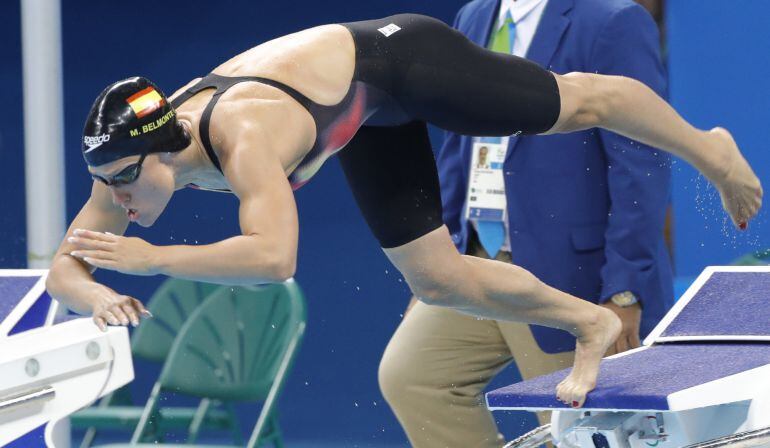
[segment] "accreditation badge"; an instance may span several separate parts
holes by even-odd
[[[466,205],[466,219],[503,222],[505,218],[506,206],[505,186],[503,172],[503,164],[507,151],[509,137],[499,138],[482,138],[476,137],[472,147],[472,155]]]

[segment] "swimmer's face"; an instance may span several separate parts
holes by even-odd
[[[174,174],[170,166],[161,162],[158,154],[146,155],[143,161],[141,156],[126,157],[110,163],[96,167],[88,167],[89,171],[97,182],[106,183],[112,194],[113,203],[123,208],[130,220],[144,227],[149,227],[156,221],[167,205],[175,189]],[[138,169],[138,177],[132,174]]]

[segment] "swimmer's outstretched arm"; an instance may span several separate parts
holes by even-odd
[[[736,225],[743,225],[756,214],[761,204],[763,192],[759,180],[741,154],[730,134],[720,127],[706,132],[695,128],[688,123],[669,105],[644,84],[632,78],[584,73],[571,73],[556,76],[561,98],[561,110],[559,118],[548,134],[571,132],[596,127],[601,127],[654,147],[667,151],[689,162],[710,180],[720,192],[724,206]]]
[[[223,162],[224,171],[233,191],[240,199],[239,217],[242,234],[213,244],[156,246],[134,237],[130,238],[98,232],[83,232],[78,239],[78,249],[74,254],[93,266],[129,274],[146,275],[162,274],[177,278],[231,285],[250,285],[283,281],[293,276],[295,271],[298,236],[297,212],[292,191],[280,162],[276,156],[264,150],[264,146],[247,137],[241,137],[241,148],[236,145]]]

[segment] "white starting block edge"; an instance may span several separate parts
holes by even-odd
[[[0,324],[0,338],[7,337],[16,325],[24,316],[27,312],[45,292],[45,286],[48,270],[44,269],[31,270],[27,269],[0,269],[0,277],[40,277],[36,284],[32,287],[13,310]]]
[[[33,408],[0,412],[0,447],[47,423],[45,434],[47,446],[56,446],[53,442],[56,423],[72,413],[89,405],[102,396],[130,382],[134,378],[130,351],[128,331],[125,327],[108,327],[108,332],[101,332],[89,318],[82,318],[49,327],[42,327],[0,340],[0,363],[5,369],[34,357],[38,359],[39,375],[30,378],[23,390],[33,390],[43,387],[52,387],[56,397]],[[5,397],[17,395],[22,389],[12,378],[4,376],[0,388],[0,395]],[[90,342],[98,343],[100,355],[93,360],[88,358],[87,347]],[[16,366],[18,371],[14,376],[23,376],[26,368]],[[80,352],[82,356],[70,357],[75,352]],[[115,356],[120,352],[124,356]]]
[[[649,346],[656,343],[675,342],[710,341],[743,341],[748,342],[753,341],[770,342],[770,335],[765,336],[747,335],[725,335],[703,336],[671,336],[665,337],[661,336],[669,326],[679,315],[701,289],[714,273],[719,272],[739,272],[762,273],[770,273],[770,266],[710,266],[705,268],[692,284],[658,324],[643,341],[643,346]]]

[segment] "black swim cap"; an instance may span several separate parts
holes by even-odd
[[[179,152],[190,144],[190,136],[177,120],[175,111],[163,93],[154,83],[143,77],[132,77],[115,83],[107,87],[96,99],[88,115],[83,132],[82,149],[85,160],[91,166],[99,166],[129,156],[162,152]]]

